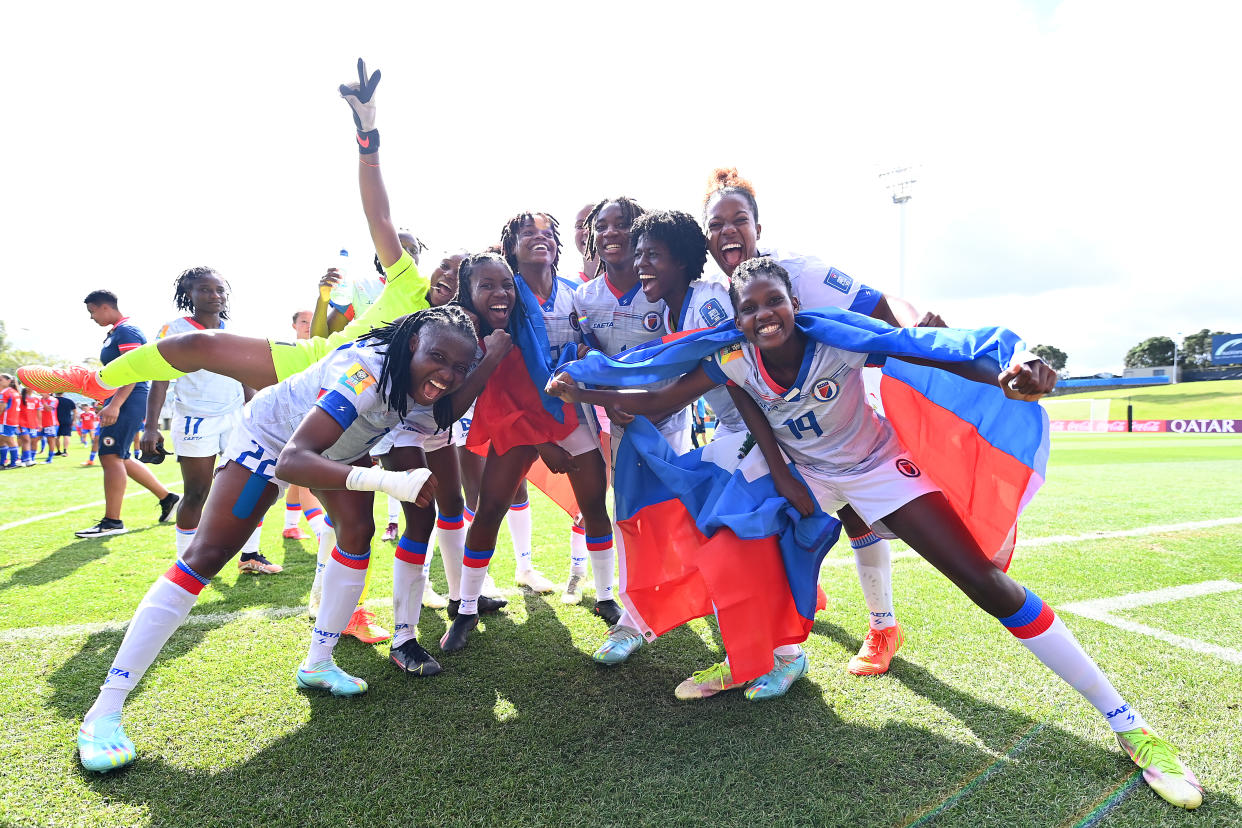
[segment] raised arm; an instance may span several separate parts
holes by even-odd
[[[808,488],[792,474],[789,468],[773,431],[762,411],[748,393],[738,386],[730,385],[727,389],[731,399],[741,415],[750,435],[756,442],[767,464],[777,490],[804,518],[815,512],[816,503]]]
[[[379,133],[375,126],[376,112],[374,96],[381,74],[378,70],[368,76],[365,63],[360,57],[358,64],[358,82],[340,86],[340,93],[351,108],[357,129],[357,141],[359,149],[359,185],[364,212],[375,249],[381,264],[386,268],[396,263],[403,253],[397,230],[392,220],[389,201],[379,165]]]
[[[485,354],[483,358],[458,389],[452,393],[454,419],[460,419],[468,410],[485,386],[488,379],[512,347],[512,341],[508,333],[502,330],[495,330],[484,339]]]
[[[1051,391],[1057,383],[1057,374],[1047,363],[1031,354],[1020,354],[1015,359],[1015,363],[1001,371],[997,361],[986,357],[977,359],[972,362],[948,362],[910,357],[894,357],[910,363],[935,367],[982,384],[998,386],[1011,399],[1034,402]]]

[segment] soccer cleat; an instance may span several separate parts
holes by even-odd
[[[394,542],[398,539],[398,524],[394,522],[389,522],[380,540]]]
[[[752,701],[760,701],[779,697],[784,695],[796,680],[806,675],[808,671],[808,663],[805,653],[800,652],[797,656],[790,658],[776,656],[774,669],[755,680],[744,692],[745,699]]]
[[[99,717],[90,723],[82,723],[76,740],[81,763],[85,769],[98,772],[108,772],[134,762],[136,758],[136,748],[127,736],[120,722],[121,716],[120,711]]]
[[[122,521],[110,519],[105,517],[95,525],[87,529],[79,530],[75,532],[75,536],[82,538],[92,538],[123,534],[127,532]]]
[[[448,599],[434,590],[428,582],[424,589],[422,601],[422,607],[430,609],[445,609],[448,605]]]
[[[556,591],[556,585],[552,582],[536,569],[532,568],[524,570],[518,570],[515,574],[515,583],[520,586],[524,586],[536,593],[550,593]]]
[[[375,619],[374,613],[361,607],[357,607],[351,616],[348,624],[342,632],[341,636],[353,636],[363,643],[370,644],[380,643],[391,639],[391,633],[382,627],[374,623]]]
[[[442,671],[441,665],[414,639],[410,639],[401,645],[390,650],[390,660],[404,672],[424,677],[434,676]]]
[[[892,659],[904,642],[904,634],[899,624],[882,630],[869,630],[857,655],[851,658],[847,668],[850,673],[858,676],[879,675],[888,671]]]
[[[644,642],[644,638],[637,630],[617,624],[610,628],[606,640],[594,653],[592,657],[594,661],[600,664],[611,666],[626,661]]]
[[[159,522],[164,523],[168,522],[177,504],[181,500],[180,496],[171,492],[159,501],[160,511]]]
[[[501,598],[501,592],[490,574],[485,575],[483,584],[480,590],[480,595],[496,598]]]
[[[592,610],[594,614],[600,617],[611,627],[617,624],[623,613],[621,606],[614,600],[610,599],[605,601],[597,601]]]
[[[571,572],[560,600],[562,604],[571,605],[579,603],[583,596],[583,592],[582,587],[585,580],[585,574],[579,574]]]
[[[1118,744],[1143,771],[1143,776],[1148,785],[1160,796],[1172,805],[1187,809],[1197,808],[1202,802],[1203,788],[1192,771],[1185,767],[1177,757],[1178,749],[1167,741],[1154,735],[1143,727],[1115,734]]]
[[[261,574],[275,574],[283,571],[283,567],[270,562],[261,554],[256,554],[253,558],[238,560],[239,571],[244,573]]]
[[[330,658],[311,666],[299,666],[295,674],[297,686],[304,689],[325,689],[335,696],[350,696],[359,695],[367,691],[368,685],[364,680],[349,675],[335,664]]]
[[[51,368],[40,366],[25,366],[17,369],[17,374],[21,383],[42,393],[74,392],[101,401],[110,398],[117,389],[107,389],[98,382],[95,370],[82,366],[73,366],[66,368]]]
[[[80,464],[79,463],[80,467],[87,467],[94,466],[95,462],[91,459]]]
[[[472,615],[458,614],[440,641],[440,646],[443,652],[456,652],[464,649],[468,641],[469,635],[479,624],[479,615]]]
[[[282,532],[282,538],[286,539],[299,541],[309,539],[310,535],[306,534],[299,526],[293,526],[284,529]]]
[[[721,662],[694,673],[688,678],[679,684],[675,690],[675,696],[680,700],[690,700],[705,699],[724,691],[744,686],[745,682],[733,682],[731,670],[727,663]]]
[[[487,596],[482,595],[478,598],[477,605],[478,613],[495,613],[508,604],[507,600],[503,599],[492,598]],[[457,619],[459,612],[460,600],[449,599],[447,603],[447,613],[450,619]]]

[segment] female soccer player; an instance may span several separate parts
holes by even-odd
[[[16,468],[21,465],[19,461],[18,436],[20,428],[20,394],[16,378],[7,374],[0,374],[0,468]]]
[[[485,253],[478,261],[464,261],[459,276],[464,287],[472,276],[480,283],[469,290],[474,309],[484,329],[511,327],[518,348],[526,348],[509,361],[515,370],[497,374],[480,399],[471,424],[468,446],[488,445],[477,510],[465,540],[460,606],[457,616],[441,641],[443,651],[461,651],[479,620],[477,603],[502,519],[512,503],[516,489],[538,456],[553,473],[567,473],[583,517],[587,536],[594,537],[599,548],[612,548],[612,531],[606,507],[606,470],[593,433],[570,407],[558,407],[562,422],[542,408],[538,393],[546,382],[530,372],[548,372],[568,347],[576,348],[576,336],[571,321],[573,283],[557,277],[556,266],[561,248],[556,221],[550,214],[524,212],[512,218],[502,230],[503,260]],[[485,403],[503,393],[528,394],[536,410],[499,410]],[[553,421],[556,438],[532,423]],[[615,604],[600,607],[600,613],[621,611]],[[526,329],[532,337],[522,344]]]
[[[667,389],[634,392],[582,391],[572,385],[572,365],[548,387],[567,399],[621,405],[636,413],[660,410],[673,401],[727,384],[736,399],[750,398],[756,405],[738,405],[782,495],[805,516],[818,507],[831,514],[848,502],[871,525],[882,523],[960,588],[976,605],[994,617],[1050,669],[1082,694],[1105,718],[1121,746],[1142,769],[1151,788],[1172,804],[1191,809],[1201,804],[1202,790],[1195,776],[1177,759],[1175,747],[1151,733],[1142,717],[1128,705],[1048,605],[993,564],[941,491],[917,468],[888,422],[867,405],[860,372],[868,353],[843,350],[807,333],[794,317],[799,308],[787,271],[772,259],[763,257],[742,262],[733,272],[730,285],[737,325],[746,341],[727,346],[702,361],[695,370]],[[1043,361],[1022,362],[1022,354],[1004,371],[993,358],[976,358],[970,349],[906,330],[904,342],[938,343],[940,358],[909,355],[919,349],[889,350],[890,358],[936,367],[982,384],[999,386],[1008,398],[1035,402],[1054,387],[1057,376]],[[735,687],[727,660],[694,674],[677,688],[678,698],[704,698]],[[895,332],[876,328],[860,347],[873,343],[880,352]],[[805,486],[789,471],[782,450],[799,469]]]
[[[492,338],[490,351],[470,377],[476,346],[475,327],[459,308],[425,310],[402,318],[333,353],[309,370],[260,393],[250,402],[209,495],[200,528],[182,557],[154,584],[138,608],[97,699],[80,729],[78,743],[83,766],[104,772],[134,761],[135,750],[120,724],[121,704],[175,629],[185,620],[203,587],[239,549],[288,481],[317,489],[341,532],[324,576],[324,595],[306,659],[296,672],[297,686],[327,690],[337,696],[365,693],[366,683],[345,673],[332,662],[331,651],[355,605],[369,560],[369,543],[374,530],[372,491],[383,491],[425,507],[431,503],[435,485],[425,486],[430,472],[393,472],[371,467],[366,448],[400,422],[428,431],[446,427],[460,414],[504,353],[507,338],[502,332]],[[395,608],[399,618],[416,622],[420,603],[415,593],[422,562],[413,562],[396,576],[411,585],[405,601]],[[411,638],[413,645],[395,649],[394,656],[409,660],[408,671],[425,676],[439,671],[438,664]]]
[[[185,486],[176,514],[178,557],[185,552],[196,532],[212,481],[216,456],[227,450],[232,432],[240,422],[242,408],[248,395],[238,381],[200,369],[181,378],[175,382],[171,437]],[[207,267],[195,267],[182,272],[174,281],[174,303],[177,309],[191,314],[170,321],[160,329],[155,340],[190,331],[223,329],[228,318],[229,284],[214,270]],[[152,425],[144,430],[140,448],[144,457],[162,459],[166,454],[161,433],[157,426],[168,390],[168,381],[155,381],[151,385],[147,400],[145,422]],[[260,552],[261,522],[244,544],[238,566],[241,571],[257,574],[275,574],[284,568],[267,560]]]

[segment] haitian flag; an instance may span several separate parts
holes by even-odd
[[[824,597],[816,582],[821,562],[839,536],[840,522],[819,510],[805,519],[778,494],[761,451],[750,448],[745,432],[726,436],[678,457],[659,431],[643,416],[628,424],[618,450],[613,483],[622,557],[621,596],[647,638],[658,636],[692,619],[716,613],[735,681],[749,681],[772,670],[774,647],[806,640]]]
[[[1049,446],[1047,413],[1038,404],[1009,400],[998,387],[970,381],[940,369],[885,359],[881,393],[886,415],[907,451],[944,493],[986,555],[998,568],[1007,569],[1012,556],[1018,515],[1044,480]],[[1024,348],[1016,334],[1001,328],[970,330],[931,328],[895,328],[877,320],[840,309],[823,309],[796,314],[799,329],[809,338],[841,349],[878,356],[905,356],[949,362],[980,362],[997,374]],[[645,384],[691,372],[704,357],[743,339],[732,320],[670,340],[650,342],[611,358],[596,352],[563,367],[576,381],[618,386]],[[744,515],[754,506],[730,497],[703,502],[695,496],[695,481],[686,479],[664,489],[682,503],[704,542],[714,539],[706,529],[716,523],[713,516],[723,503]],[[798,610],[805,609],[805,583],[817,579],[821,550],[807,548],[813,554],[783,555],[790,595],[802,595]],[[639,514],[633,494],[622,511],[623,473],[627,478],[634,470],[622,468],[622,455],[628,464],[650,463],[658,469],[665,461],[656,449],[640,441],[623,455],[619,449],[617,468],[618,516]],[[748,595],[753,596],[756,584],[743,569],[736,573]],[[688,583],[675,562],[667,574],[671,584]],[[685,534],[661,525],[659,531],[688,543]],[[636,585],[654,595],[659,580]],[[722,633],[733,664],[733,652],[722,621]],[[635,567],[627,548],[627,568]],[[678,547],[679,560],[689,556]],[[663,507],[676,517],[676,507]],[[641,485],[654,485],[640,477]]]

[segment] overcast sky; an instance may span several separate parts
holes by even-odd
[[[289,314],[314,302],[316,280],[344,246],[363,269],[372,255],[357,194],[352,120],[335,87],[352,78],[358,55],[384,72],[378,95],[383,165],[396,219],[437,248],[494,244],[504,219],[524,208],[552,211],[568,226],[578,205],[609,195],[629,194],[648,207],[700,211],[704,184],[713,166],[734,164],[757,185],[764,241],[817,256],[887,293],[899,292],[899,213],[877,175],[896,166],[917,165],[907,216],[905,295],[957,325],[1002,324],[1067,352],[1075,374],[1120,369],[1125,350],[1146,337],[1215,329],[1242,332],[1242,280],[1236,250],[1241,214],[1239,6],[1225,3],[1044,2],[848,3],[652,3],[152,4],[23,4],[6,7],[1,59],[9,91],[2,137],[4,251],[11,284],[0,311],[15,344],[75,359],[97,354],[102,332],[88,320],[81,299],[91,288],[109,287],[148,335],[173,316],[172,279],[186,267],[209,263],[233,284],[234,329],[258,335],[289,335]],[[568,232],[562,270],[578,270]]]

